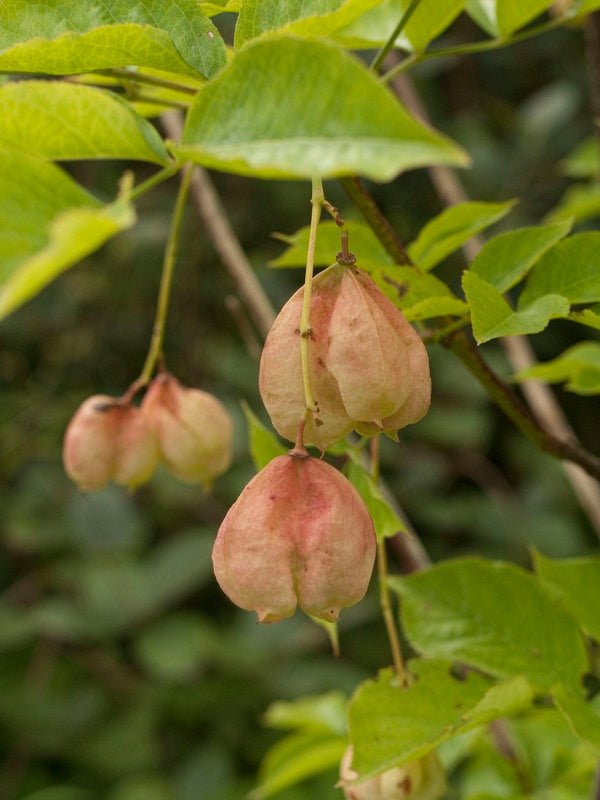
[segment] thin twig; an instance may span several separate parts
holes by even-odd
[[[142,83],[163,88],[169,89],[175,92],[192,95],[196,95],[200,87],[195,88],[156,76],[145,73],[141,73],[135,69],[121,68],[114,68],[105,70],[98,70],[99,74],[105,75],[130,82]]]
[[[218,254],[252,320],[264,339],[275,319],[275,311],[256,276],[229,221],[220,199],[208,174],[203,168],[197,167],[193,175],[191,190],[199,214]],[[166,113],[161,116],[161,122],[168,136],[174,140],[179,140],[183,129],[181,117],[178,113]]]

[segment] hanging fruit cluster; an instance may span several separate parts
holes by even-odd
[[[67,474],[83,490],[101,489],[111,481],[132,489],[149,480],[158,464],[163,463],[172,473],[185,482],[208,485],[228,468],[231,460],[231,445],[233,434],[233,424],[229,414],[217,399],[204,391],[183,386],[169,373],[160,373],[151,383],[140,407],[134,405],[128,397],[118,398],[101,395],[89,397],[79,408],[67,428],[63,448],[63,460]]]
[[[340,610],[358,602],[367,590],[376,554],[374,525],[360,495],[338,470],[308,453],[304,444],[313,445],[322,451],[354,430],[365,437],[384,432],[395,439],[397,429],[420,420],[429,408],[431,387],[427,355],[422,341],[398,309],[381,292],[366,273],[346,261],[329,266],[286,302],[267,337],[260,364],[259,385],[261,396],[276,430],[296,445],[287,455],[276,458],[250,481],[221,524],[212,552],[216,579],[227,596],[240,607],[257,613],[260,622],[275,622],[293,614],[297,606],[310,615],[329,621],[337,620]],[[149,480],[159,462],[183,481],[208,485],[228,468],[231,459],[232,421],[220,402],[207,392],[182,386],[171,374],[162,371],[151,382],[139,407],[131,403],[138,381],[121,399],[100,395],[85,400],[72,419],[65,435],[63,456],[66,471],[82,490],[100,489],[111,481],[132,489]],[[302,330],[306,318],[311,324]]]
[[[346,478],[330,465],[309,455],[303,444],[312,444],[323,450],[353,430],[368,436],[383,431],[394,437],[399,428],[419,420],[428,411],[431,388],[426,348],[400,311],[383,295],[367,274],[357,268],[337,263],[320,273],[312,283],[309,330],[300,331],[305,288],[295,293],[279,313],[266,340],[260,363],[259,389],[276,431],[297,445],[286,455],[274,459],[247,485],[222,522],[212,551],[216,579],[229,598],[241,608],[255,611],[260,622],[274,622],[290,616],[298,605],[308,614],[328,621],[337,620],[340,609],[357,603],[366,593],[376,554],[376,539],[372,521],[360,496]],[[308,336],[308,364],[302,364],[301,336]],[[306,383],[308,379],[316,409],[307,408]]]

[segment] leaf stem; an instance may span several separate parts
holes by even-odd
[[[318,411],[313,394],[310,380],[308,356],[309,352],[309,341],[312,334],[310,326],[310,310],[312,295],[312,287],[317,233],[324,196],[322,181],[319,177],[315,177],[312,181],[310,234],[308,242],[302,310],[300,324],[300,338],[302,373],[306,410],[312,413]]]
[[[377,559],[379,586],[379,602],[390,646],[394,666],[400,685],[407,685],[407,676],[398,633],[394,617],[388,583],[388,565],[385,538],[377,538]],[[380,438],[378,434],[371,439],[370,449],[371,461],[371,475],[375,483],[379,482],[380,469],[379,464],[379,444]]]
[[[185,205],[189,190],[193,168],[189,163],[185,168],[176,199],[165,251],[156,312],[151,342],[144,366],[137,382],[140,386],[147,384],[151,378],[157,362],[161,354],[173,276],[178,250],[179,238]]]
[[[455,57],[500,49],[543,34],[561,26],[565,21],[565,17],[558,17],[546,23],[528,29],[508,39],[495,38],[451,47],[434,49],[420,53],[412,54],[381,76],[380,81],[386,83],[396,76],[417,64],[434,58],[449,57]]]
[[[371,71],[377,71],[385,58],[393,47],[398,37],[401,33],[422,0],[412,0],[410,4],[400,19],[397,25],[384,45],[375,57],[370,65]]]
[[[126,199],[130,201],[134,201],[138,199],[156,186],[162,183],[179,172],[181,168],[178,166],[169,166],[158,171],[149,178],[131,189],[130,191],[126,193]]]
[[[181,93],[193,95],[197,94],[198,89],[150,74],[141,73],[136,70],[125,68],[111,68],[113,69],[98,70],[98,73],[109,76],[139,83],[165,88]]]

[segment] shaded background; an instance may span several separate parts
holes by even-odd
[[[225,800],[242,797],[253,786],[260,758],[279,735],[261,725],[261,716],[271,701],[336,688],[348,692],[390,660],[375,594],[341,616],[342,657],[334,659],[323,631],[299,614],[279,626],[256,627],[253,615],[235,609],[221,594],[212,576],[209,551],[220,520],[254,470],[247,447],[242,398],[266,421],[257,392],[257,366],[224,302],[234,290],[190,204],[187,211],[165,345],[169,369],[184,383],[211,391],[224,402],[236,420],[235,464],[210,493],[179,483],[163,470],[133,496],[114,487],[90,495],[77,492],[63,474],[60,452],[64,429],[79,403],[93,393],[121,394],[140,371],[149,341],[162,258],[176,186],[174,179],[140,200],[138,225],[69,272],[0,326],[0,581],[0,800]],[[557,462],[537,452],[493,406],[451,352],[430,347],[435,402],[427,419],[403,432],[399,446],[386,441],[382,449],[383,474],[434,560],[472,552],[528,564],[528,547],[533,545],[549,556],[590,553],[598,543]],[[520,197],[522,203],[493,231],[541,221],[572,183],[558,165],[592,131],[581,30],[575,27],[492,53],[420,66],[413,76],[435,125],[452,136],[473,155],[473,169],[460,175],[471,199],[491,201]],[[308,223],[310,187],[298,182],[261,182],[232,176],[213,175],[232,222],[271,300],[279,307],[303,279],[300,270],[270,270],[266,263],[282,251],[272,232],[291,233]],[[407,242],[442,207],[422,169],[371,190]],[[124,167],[132,167],[140,180],[150,174],[138,166],[102,162],[68,167],[100,197],[111,198]],[[592,452],[600,450],[596,403],[556,390],[580,438]],[[576,325],[555,321],[547,332],[530,338],[540,360],[551,358],[585,335]],[[331,775],[281,794],[282,800],[340,797]],[[446,45],[477,36],[474,26],[462,17],[444,37]],[[464,264],[460,253],[446,261],[438,273],[457,287]],[[328,198],[350,218],[354,215],[340,187],[332,182],[325,186]],[[502,374],[510,374],[499,344],[490,344],[483,353]],[[593,213],[579,228],[596,226]]]

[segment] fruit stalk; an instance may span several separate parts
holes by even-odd
[[[321,178],[314,177],[312,183],[310,232],[307,253],[304,292],[300,325],[300,338],[302,373],[306,409],[308,413],[317,412],[317,407],[313,396],[309,370],[308,352],[311,333],[310,322],[310,312],[317,232],[324,195]]]

